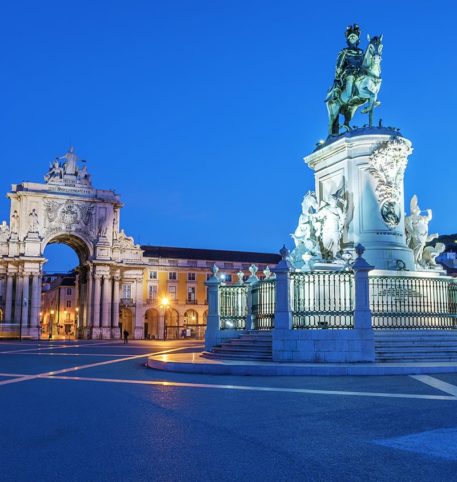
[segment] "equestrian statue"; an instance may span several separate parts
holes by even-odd
[[[361,112],[369,115],[369,126],[372,126],[374,108],[380,105],[377,97],[381,84],[381,67],[382,43],[383,35],[371,37],[368,35],[368,45],[365,52],[358,47],[360,40],[360,27],[355,24],[347,27],[345,35],[347,43],[347,47],[341,50],[338,56],[333,86],[329,90],[325,101],[328,110],[329,120],[329,135],[339,135],[339,114],[344,115],[343,127],[348,131],[350,130],[350,122],[359,106],[365,105]]]

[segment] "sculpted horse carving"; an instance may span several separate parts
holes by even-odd
[[[377,96],[381,86],[381,70],[382,50],[383,46],[382,41],[382,35],[371,38],[368,36],[369,43],[363,57],[362,63],[357,73],[354,81],[351,95],[345,97],[342,84],[336,80],[333,86],[329,89],[326,100],[326,104],[329,118],[329,135],[338,135],[339,131],[339,114],[344,115],[344,120],[343,126],[348,132],[350,129],[350,123],[356,112],[359,107],[366,104],[365,108],[360,112],[369,114],[369,125],[372,126],[374,108],[381,104],[377,100]]]

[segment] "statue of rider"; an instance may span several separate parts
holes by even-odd
[[[359,73],[363,60],[363,50],[358,47],[360,39],[360,27],[356,24],[347,27],[346,30],[345,35],[347,43],[347,47],[341,50],[338,56],[337,60],[334,85],[337,89],[333,89],[334,94],[339,95],[342,102],[347,103],[353,95],[353,89],[354,83]]]

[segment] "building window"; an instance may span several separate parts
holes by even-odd
[[[195,260],[188,260],[187,264],[188,264],[189,267],[197,267],[197,261]]]
[[[149,288],[149,299],[151,300],[155,300],[157,299],[158,291],[158,287],[155,285],[150,285]]]
[[[169,286],[168,288],[168,292],[170,296],[171,300],[176,300],[176,286]]]
[[[66,301],[66,306],[67,308],[71,308],[71,301],[69,300]]]
[[[230,269],[234,267],[233,263],[231,262],[224,262],[224,267]]]
[[[174,281],[178,280],[177,279],[177,273],[175,272],[169,272],[169,276],[168,279]]]
[[[123,295],[122,297],[125,299],[131,298],[131,284],[124,284],[122,287],[122,291]]]
[[[176,260],[168,260],[168,265],[171,266],[178,266],[178,261]]]
[[[196,291],[195,287],[192,286],[187,288],[187,302],[191,304],[194,304],[196,300]]]
[[[195,281],[196,279],[196,274],[192,272],[189,272],[188,275],[188,281]]]
[[[72,289],[71,288],[67,288],[67,295],[71,295],[72,293]]]
[[[157,280],[157,271],[149,271],[149,279],[152,280]]]

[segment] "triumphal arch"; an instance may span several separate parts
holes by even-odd
[[[79,259],[76,282],[78,311],[76,332],[79,338],[119,338],[119,308],[122,284],[129,286],[129,294],[134,315],[133,330],[130,334],[136,338],[143,338],[142,296],[144,271],[143,252],[137,244],[120,229],[120,212],[122,205],[120,198],[114,191],[94,188],[85,163],[81,163],[72,146],[65,155],[54,160],[44,178],[44,183],[25,182],[13,185],[7,196],[10,200],[10,224],[5,221],[0,225],[0,296],[3,322],[20,325],[22,335],[39,339],[40,333],[41,280],[44,262],[44,250],[48,244],[63,243],[74,249]]]

